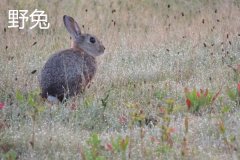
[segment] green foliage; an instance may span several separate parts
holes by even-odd
[[[30,110],[35,113],[36,111],[36,113],[40,113],[45,111],[46,107],[42,105],[42,101],[40,99],[39,92],[38,90],[32,91],[28,93],[26,94],[28,95],[23,95],[19,90],[17,91],[16,92],[16,98],[20,105],[26,105],[26,107],[30,107]]]
[[[190,91],[187,89],[185,89],[186,103],[186,104],[188,108],[191,112],[196,113],[200,111],[201,109],[210,105],[215,101],[218,96],[220,92],[220,89],[215,95],[207,89],[205,91],[201,89],[198,92],[195,88],[191,91]]]
[[[81,152],[82,159],[87,160],[103,160],[108,159],[104,156],[104,152],[106,151],[110,151],[111,153],[120,154],[123,160],[127,159],[126,158],[126,151],[128,147],[129,141],[129,137],[127,136],[124,138],[123,139],[120,135],[117,139],[111,138],[111,143],[106,144],[106,147],[104,148],[101,143],[103,142],[101,140],[98,135],[99,134],[93,133],[87,141],[87,144],[88,146],[84,148]]]
[[[108,103],[110,94],[110,89],[105,96],[105,97],[101,99],[101,102],[104,109],[106,108]]]
[[[21,102],[21,104],[24,100],[24,97],[22,93],[18,90],[16,92],[16,97],[17,101]]]
[[[157,150],[157,151],[159,155],[164,154],[165,154],[171,151],[171,147],[168,145],[162,145],[158,147]]]
[[[127,158],[126,152],[129,144],[129,140],[130,140],[128,136],[127,136],[124,138],[123,139],[120,135],[119,137],[115,139],[113,138],[111,138],[111,144],[107,144],[108,149],[107,147],[107,149],[112,152],[119,154],[121,154],[122,160],[126,160]]]
[[[167,109],[167,113],[170,114],[173,112],[174,108],[175,100],[171,98],[167,98],[169,99],[165,99],[165,102],[167,106],[166,109]]]
[[[93,98],[91,97],[87,97],[84,99],[84,103],[83,103],[85,107],[91,107],[93,103]]]
[[[233,101],[237,101],[236,100],[238,96],[238,94],[237,89],[229,89],[231,88],[227,89],[227,94],[229,98]]]
[[[125,139],[120,136],[118,138],[114,139],[112,137],[111,142],[114,152],[123,152],[125,153],[127,149],[129,143],[129,139],[128,135]]]
[[[13,150],[9,150],[8,152],[1,155],[2,154],[0,154],[3,160],[16,160],[17,158],[17,153]]]
[[[98,135],[99,134],[93,133],[89,139],[87,141],[88,147],[84,148],[84,149],[81,153],[82,159],[87,160],[105,160],[106,158],[102,155],[101,154],[102,150],[101,141]]]
[[[42,105],[42,101],[40,100],[39,91],[35,90],[37,91],[32,91],[30,92],[25,96],[19,91],[16,92],[16,98],[19,102],[19,104],[21,104],[27,108],[27,115],[31,118],[32,122],[32,140],[30,142],[31,145],[34,149],[35,139],[35,128],[36,120],[40,113],[44,112],[46,108],[46,107]]]
[[[163,98],[165,98],[167,94],[167,93],[162,90],[160,91],[158,91],[154,93],[154,96],[159,100],[163,100]]]
[[[90,146],[96,150],[100,149],[101,145],[100,147],[101,141],[102,140],[100,140],[98,135],[95,133],[93,133],[87,142]]]
[[[221,113],[225,114],[223,113],[229,113],[231,109],[231,107],[226,105],[225,107],[224,105],[221,109]]]
[[[237,86],[238,87],[231,88],[227,88],[226,93],[227,91],[227,94],[231,101],[235,102],[236,106],[240,105],[240,81]]]

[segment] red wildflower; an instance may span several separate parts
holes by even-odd
[[[170,127],[169,130],[170,133],[172,133],[176,132],[176,128]]]
[[[153,136],[152,137],[151,135],[150,140],[153,144],[156,140],[157,139]]]
[[[240,81],[237,86],[238,93],[240,96]]]
[[[201,95],[198,91],[197,94],[198,99]],[[201,91],[201,93],[202,93],[202,92]]]
[[[4,108],[5,107],[4,103],[0,102],[0,110]]]
[[[77,105],[74,103],[72,103],[70,107],[71,110],[73,111],[77,109]]]
[[[112,153],[113,149],[113,148],[111,144],[107,143],[105,146],[105,148],[107,151],[111,151]]]
[[[191,106],[191,102],[187,97],[186,102],[188,109],[189,110]]]
[[[160,113],[163,114],[165,113],[165,109],[161,107],[160,109]]]
[[[119,119],[119,123],[122,125],[125,125],[127,122],[127,117],[123,115],[121,116],[119,116],[118,121]]]

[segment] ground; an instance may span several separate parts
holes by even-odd
[[[68,1],[28,0],[30,1],[2,0],[0,4],[0,46],[1,50],[0,61],[0,159],[131,159],[240,159],[240,110],[239,106],[240,90],[240,0],[184,1],[142,0],[94,1],[81,0]],[[97,58],[98,64],[98,70],[89,89],[82,94],[69,100],[62,104],[50,104],[39,97],[39,89],[38,76],[44,64],[53,53],[70,47],[70,37],[63,25],[62,18],[65,14],[74,17],[81,26],[82,32],[96,35],[106,47],[105,54]],[[28,22],[24,29],[8,28],[8,13],[10,9],[27,9],[31,13],[35,9],[44,10],[48,17],[50,28],[46,30],[35,28],[30,31]]]

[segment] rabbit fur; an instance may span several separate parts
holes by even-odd
[[[72,17],[64,15],[63,20],[65,26],[67,30],[70,34],[72,39],[72,48],[60,51],[54,54],[48,59],[43,68],[40,74],[40,79],[39,77],[41,92],[41,96],[49,100],[57,100],[63,101],[64,98],[68,98],[77,95],[85,90],[86,87],[92,79],[96,73],[97,65],[95,58],[100,55],[104,53],[105,48],[101,42],[94,35],[88,34],[82,34],[79,27],[77,23]],[[56,99],[53,98],[56,97]]]

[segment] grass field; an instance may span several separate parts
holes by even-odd
[[[114,1],[80,0],[40,0],[0,0],[0,131],[0,159],[79,159],[88,160],[117,159],[128,160],[177,159],[224,159],[240,160],[240,0],[193,0],[189,1],[181,0],[118,0]],[[106,49],[104,55],[98,58],[98,70],[91,86],[84,94],[69,100],[63,104],[50,104],[39,97],[40,90],[38,80],[38,76],[44,64],[53,53],[70,47],[70,37],[63,25],[62,18],[65,14],[74,17],[81,25],[82,32],[96,35],[102,42]],[[8,13],[10,9],[27,9],[30,13],[35,9],[44,10],[48,16],[48,21],[51,25],[48,30],[33,29],[29,30],[29,22],[24,29],[8,28]]]

